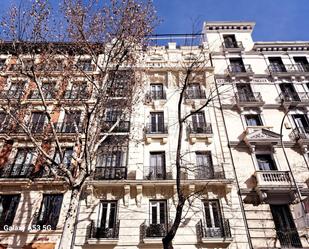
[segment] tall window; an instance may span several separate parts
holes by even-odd
[[[206,231],[207,237],[221,237],[222,235],[222,220],[219,202],[218,200],[207,200],[205,201],[204,202],[204,207],[205,217]]]
[[[201,88],[200,84],[196,83],[192,83],[188,85],[186,92],[186,98],[191,99],[198,99],[205,98],[205,97],[201,89]]]
[[[165,133],[164,120],[164,113],[162,112],[154,112],[150,113],[150,122],[151,120],[150,127],[150,133]]]
[[[59,131],[65,133],[74,133],[78,131],[80,131],[80,125],[81,111],[73,111],[69,112],[66,112],[65,114],[63,124],[59,123],[57,128],[58,130]]]
[[[301,248],[302,246],[297,230],[295,226],[294,221],[292,216],[288,205],[270,205],[270,207],[273,218],[275,225],[277,236],[280,242],[281,247],[284,248]]]
[[[298,101],[300,100],[298,95],[293,85],[294,84],[288,83],[283,83],[279,85],[280,88],[282,93],[281,94],[282,98],[286,101]]]
[[[309,65],[308,61],[306,57],[294,57],[294,60],[296,64],[296,68],[298,71],[305,72],[309,72]]]
[[[11,83],[7,96],[9,98],[13,98],[17,99],[21,97],[22,96],[25,84],[24,82],[15,82]]]
[[[303,114],[293,114],[292,116],[296,127],[298,132],[302,134],[306,134],[309,133],[309,124],[307,116]]]
[[[12,165],[6,168],[7,172],[4,174],[8,177],[17,177],[15,178],[22,177],[29,177],[33,169],[32,167],[32,163],[34,154],[32,150],[30,149],[25,149],[23,148],[18,150]]]
[[[49,229],[43,226],[50,226],[50,229],[55,230],[58,222],[62,204],[63,196],[62,194],[44,194],[41,206],[36,224],[38,229]]]
[[[145,167],[145,178],[149,180],[156,179],[166,179],[166,175],[165,158],[165,152],[151,152],[150,155],[150,165],[149,169]]]
[[[262,126],[263,124],[261,118],[259,114],[248,114],[243,116],[245,116],[245,118],[247,126]]]
[[[97,224],[96,238],[111,238],[115,237],[116,233],[115,229],[117,229],[117,201],[101,201],[99,209],[99,214]]]
[[[130,92],[128,88],[128,82],[134,80],[133,77],[132,73],[129,71],[119,71],[115,72],[111,72],[107,83],[107,94],[112,97],[122,97],[129,96]]]
[[[2,132],[6,132],[8,130],[9,126],[9,122],[10,118],[9,117],[6,113],[2,112],[0,112],[0,133]]]
[[[31,132],[34,133],[42,133],[43,131],[46,118],[46,114],[41,112],[33,112],[31,118]]]
[[[201,133],[205,132],[206,124],[206,122],[204,112],[197,112],[192,115],[192,127],[193,131],[197,133]]]
[[[227,35],[223,35],[224,43],[225,47],[228,48],[238,48],[236,40],[235,35],[231,34]]]
[[[271,155],[272,154],[256,154],[257,163],[258,163],[259,170],[277,170],[276,164],[275,163]]]
[[[13,222],[20,199],[20,195],[1,195],[0,198],[0,230],[4,230],[4,226],[10,226],[14,223]]]
[[[108,108],[106,111],[106,121],[111,122],[116,122],[118,118],[121,118],[123,112],[122,110],[117,108],[118,107],[114,107],[112,108]]]
[[[55,95],[55,83],[53,82],[49,82],[47,83],[43,83],[41,87],[42,92],[43,96],[46,100],[51,99],[53,99]],[[41,99],[41,97],[39,93],[39,90],[33,90],[32,92],[31,90],[30,97],[32,99]]]
[[[198,179],[213,179],[214,177],[214,169],[211,156],[211,152],[207,151],[208,152],[196,152],[196,163],[197,165],[195,174],[195,178]]]
[[[252,91],[250,84],[246,83],[248,84],[244,83],[246,84],[238,84],[236,85],[237,89],[238,99],[240,102],[251,102],[256,100]]]
[[[85,82],[75,82],[71,84],[71,89],[67,90],[64,97],[67,99],[86,99],[88,98],[87,83]]]
[[[151,91],[151,98],[155,100],[161,99],[165,99],[163,87],[163,84],[152,84],[150,85]]]
[[[149,226],[146,235],[149,237],[162,237],[166,234],[167,216],[167,205],[166,200],[152,200],[154,201],[150,201],[150,211]]]
[[[286,72],[286,69],[283,63],[281,58],[279,57],[269,57],[268,59],[270,64],[269,67],[272,72]]]
[[[73,156],[72,157],[73,153],[73,148],[65,148],[63,151],[63,164],[67,166],[67,168],[70,168]],[[57,164],[61,163],[61,160],[59,151],[56,151],[54,155],[54,160]]]
[[[246,70],[243,62],[241,58],[231,58],[229,59],[230,61],[230,67],[231,71],[235,73],[246,72]]]

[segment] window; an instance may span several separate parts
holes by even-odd
[[[188,85],[188,87],[186,91],[186,98],[191,99],[200,99],[205,98],[205,96],[204,92],[202,92],[200,85],[201,84],[196,83],[192,83]]]
[[[301,134],[305,134],[309,133],[309,124],[307,116],[303,114],[293,114],[292,117],[294,121],[297,131]]]
[[[107,94],[112,97],[124,97],[129,95],[127,94],[130,94],[127,87],[129,82],[133,80],[134,80],[131,71],[118,71],[114,72],[111,72],[109,76],[109,78],[107,82]]]
[[[228,48],[238,48],[238,46],[236,40],[235,35],[231,34],[229,35],[223,35],[224,43],[225,47]]]
[[[214,170],[211,156],[211,152],[196,152],[196,163],[197,165],[195,174],[195,178],[198,179],[213,179],[214,177]]]
[[[79,132],[81,131],[80,120],[81,115],[81,111],[74,111],[70,112],[66,112],[65,115],[63,123],[59,123],[57,128],[58,132],[67,133],[72,133]]]
[[[6,59],[0,59],[0,71],[4,71],[6,67],[6,63],[5,65],[6,62]]]
[[[150,211],[149,226],[146,232],[146,236],[149,237],[161,237],[165,236],[167,229],[167,205],[166,200],[152,200],[154,201],[150,201]]]
[[[9,127],[9,122],[10,118],[9,117],[6,113],[2,112],[0,112],[0,133],[3,132],[7,132]]]
[[[116,230],[118,230],[117,223],[117,201],[101,201],[99,208],[99,214],[97,224],[97,229],[95,237],[98,238],[113,238],[117,237],[118,233]]]
[[[165,99],[165,96],[163,88],[163,84],[152,84],[150,85],[151,91],[151,98],[155,100],[161,99]]]
[[[12,225],[20,199],[20,195],[1,195],[0,198],[0,230],[4,230],[4,226],[10,226]]]
[[[298,71],[305,72],[309,72],[309,65],[308,61],[306,57],[294,57],[294,60],[296,64],[296,70]]]
[[[260,114],[249,114],[245,115],[245,118],[247,126],[262,126],[263,124],[261,119]]]
[[[122,110],[115,107],[113,108],[111,108],[107,109],[106,114],[106,121],[111,122],[116,122],[118,118],[121,118],[123,112]]]
[[[147,180],[158,179],[166,179],[165,157],[165,152],[151,152],[150,155],[150,166],[149,168],[145,167],[145,177]]]
[[[73,157],[73,148],[67,148],[63,149],[63,164],[67,166],[67,168],[70,168]],[[60,154],[59,151],[56,151],[54,155],[54,156],[53,160],[58,164],[62,163],[61,162]]]
[[[47,100],[49,99],[53,99],[55,95],[55,83],[51,82],[47,83],[43,83],[41,87],[42,93],[43,93],[43,97]],[[41,99],[41,97],[39,93],[39,90],[32,90],[30,94],[30,98],[33,99]]]
[[[76,65],[79,70],[88,71],[93,71],[93,68],[91,62],[93,61],[90,59],[79,59]]]
[[[206,228],[206,233],[207,237],[221,237],[223,233],[222,228],[222,220],[219,202],[218,200],[205,200],[204,203],[205,220]]]
[[[275,72],[286,72],[286,69],[283,63],[281,58],[279,57],[269,57],[268,59],[270,63],[269,67],[270,71]]]
[[[99,151],[96,163],[95,178],[104,180],[109,179],[126,179],[126,172],[127,152],[127,148],[125,144],[120,145],[114,145],[110,144],[108,145],[102,146],[99,150]]]
[[[275,163],[271,155],[269,154],[256,154],[257,163],[258,163],[259,170],[266,170],[264,171],[271,170],[277,170],[276,164]]]
[[[229,59],[230,61],[230,68],[233,73],[235,73],[246,72],[246,71],[245,67],[241,58],[231,58]]]
[[[299,97],[293,85],[294,84],[288,83],[283,83],[279,85],[279,86],[281,90],[281,98],[285,101],[300,101]]]
[[[10,98],[12,98],[17,99],[21,97],[23,93],[23,91],[25,84],[24,82],[13,82],[15,83],[11,83],[8,93],[7,97]]]
[[[39,112],[33,112],[31,118],[31,132],[34,133],[42,133],[43,131],[46,118],[46,117],[45,113]]]
[[[33,151],[30,149],[26,149],[22,148],[18,150],[14,160],[13,164],[9,166],[6,168],[6,172],[4,173],[6,177],[13,177],[17,178],[21,177],[29,177],[32,172],[33,168],[32,163],[34,155]]]
[[[69,99],[87,99],[89,97],[88,94],[87,87],[87,83],[85,82],[75,82],[73,83],[72,84],[71,89],[66,91],[65,94],[64,98]]]
[[[44,194],[41,206],[36,224],[38,226],[37,229],[44,230],[42,229],[47,230],[49,227],[45,227],[44,229],[44,226],[50,226],[50,228],[50,229],[55,230],[58,222],[62,204],[63,196],[62,194]]]
[[[150,121],[151,121],[149,129],[150,133],[160,133],[158,134],[167,133],[166,128],[164,124],[164,113],[162,112],[151,112],[150,115]]]
[[[281,247],[284,248],[302,248],[302,245],[300,240],[299,235],[295,226],[294,221],[292,216],[288,205],[270,205],[270,207],[273,218],[275,225],[277,236],[280,242]]]
[[[192,128],[195,133],[202,133],[206,132],[206,122],[204,112],[197,112],[192,115]]]
[[[256,101],[255,97],[252,91],[250,84],[238,84],[236,85],[237,89],[238,101],[243,102],[252,102]]]

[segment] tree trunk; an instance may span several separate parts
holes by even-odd
[[[62,233],[58,247],[58,249],[70,249],[73,238],[74,231],[76,218],[77,216],[79,201],[80,201],[81,191],[82,188],[78,187],[80,188],[74,188],[71,195],[69,207],[65,220]]]

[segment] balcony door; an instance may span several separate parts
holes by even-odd
[[[237,73],[246,72],[244,64],[242,59],[240,58],[230,58],[229,61],[230,59],[230,64],[232,72]]]
[[[150,129],[151,133],[164,133],[164,113],[162,112],[153,112],[151,113],[150,114]]]
[[[206,122],[204,112],[197,112],[192,115],[192,126],[194,127],[192,127],[195,132],[200,133],[204,132],[206,126]]]
[[[167,223],[167,205],[166,200],[153,200],[155,201],[150,201],[150,208],[149,227],[147,231],[147,236],[150,237],[162,237],[166,234],[167,228],[166,229]]]
[[[250,84],[237,84],[236,86],[238,94],[239,100],[243,102],[255,101],[254,100],[254,95],[251,88]]]
[[[101,238],[99,237],[108,238],[113,238],[114,230],[116,228],[117,218],[117,201],[101,201],[99,209],[99,213],[97,225],[97,232],[96,237]]]
[[[150,180],[155,179],[166,179],[165,159],[165,152],[151,152],[150,155],[150,166],[148,172],[146,172],[146,178]]]
[[[198,179],[213,179],[214,177],[214,170],[211,156],[211,152],[196,152],[196,166],[195,178]]]
[[[289,83],[284,83],[279,85],[284,98],[287,101],[298,101],[300,100],[296,91],[293,85]]]
[[[271,57],[269,58],[270,66],[271,71],[276,72],[286,72],[286,69],[283,63],[281,58],[279,57]]]
[[[29,176],[31,169],[31,165],[33,158],[33,151],[26,149],[18,149],[15,159],[10,171],[9,175],[12,177],[22,177]]]
[[[288,205],[270,205],[271,211],[275,225],[277,236],[280,242],[282,248],[300,248],[302,247],[300,239],[297,230],[295,226],[294,221],[292,216]]]
[[[297,129],[300,134],[305,134],[309,133],[309,124],[307,116],[303,114],[296,114],[292,115],[295,125]]]
[[[151,91],[151,98],[155,100],[160,99],[164,99],[163,92],[163,84],[152,84],[150,85]]]
[[[309,65],[308,61],[306,57],[294,57],[294,60],[296,64],[296,68],[298,71],[305,72],[309,72]]]
[[[269,154],[256,154],[257,163],[258,163],[259,170],[265,171],[272,170],[277,170],[276,164],[275,163],[271,155]]]
[[[219,202],[218,200],[206,200],[208,201],[204,201],[205,222],[206,233],[206,237],[222,237],[223,233],[222,224],[222,220]]]

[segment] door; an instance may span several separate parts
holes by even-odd
[[[214,177],[214,170],[211,156],[211,152],[196,152],[196,160],[197,168],[195,174],[195,178],[198,179],[213,179]]]
[[[117,201],[101,201],[99,209],[99,213],[97,225],[97,230],[95,236],[95,237],[100,238],[114,238],[117,233],[116,234],[117,214]]]
[[[257,154],[256,157],[259,169],[260,170],[265,170],[263,171],[272,170],[277,170],[277,168],[273,159],[271,155],[269,154]]]
[[[280,242],[282,248],[289,248],[293,247],[300,248],[302,247],[300,239],[297,230],[295,226],[294,221],[292,216],[288,205],[270,205],[271,211],[275,225],[277,236]]]
[[[198,112],[192,115],[192,125],[193,131],[197,133],[201,133],[205,132],[206,126],[206,122],[205,117],[203,112]]]
[[[148,173],[146,170],[146,179],[150,180],[153,179],[166,179],[165,159],[165,152],[151,152],[150,155],[150,165]]]
[[[239,101],[244,102],[250,102],[255,101],[254,95],[252,91],[251,86],[248,84],[237,84],[236,86],[238,94],[239,100]]]
[[[293,85],[289,83],[284,83],[279,85],[283,96],[285,101],[298,101],[300,100],[296,91],[295,90]]]
[[[162,200],[160,201],[150,201],[150,211],[149,226],[146,232],[148,237],[162,237],[166,234],[167,228],[167,209],[166,200]]]
[[[164,133],[164,113],[162,112],[154,112],[150,114],[151,116],[151,120],[150,129],[151,133]]]
[[[223,237],[224,232],[222,226],[222,220],[220,208],[218,200],[206,200],[208,201],[204,201],[205,222],[206,233],[206,237]]]
[[[305,136],[309,133],[309,124],[307,116],[303,114],[296,114],[292,115],[294,122],[298,132],[302,135]]]

